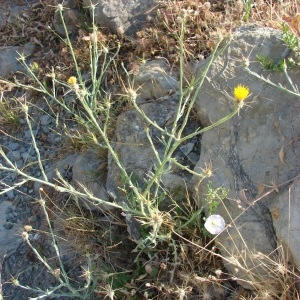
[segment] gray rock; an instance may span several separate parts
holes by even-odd
[[[183,152],[183,154],[187,156],[188,155],[191,153],[195,145],[196,144],[189,142],[191,143],[188,143],[179,147],[182,152]]]
[[[7,215],[11,213],[13,213],[13,208],[10,206],[8,206],[5,211],[6,216]]]
[[[31,148],[29,151],[29,155],[34,156],[36,155],[36,152],[34,148]],[[41,148],[41,150],[42,150],[42,149]]]
[[[10,142],[6,147],[10,150],[12,151],[17,150],[20,148],[20,144],[15,142]]]
[[[27,140],[31,140],[31,133],[29,129],[25,131],[24,134],[24,138]],[[37,130],[32,130],[34,136],[36,136]]]
[[[80,13],[81,12],[77,9],[79,1],[77,0],[55,0],[55,5],[62,4],[63,6],[63,12],[62,12],[64,20],[67,30],[68,34],[71,34],[76,32],[79,26],[78,25]],[[56,10],[54,16],[53,25],[58,34],[64,37],[66,37],[66,33],[61,17],[59,10]]]
[[[43,115],[40,120],[41,127],[42,126],[46,126],[50,124],[52,120],[50,116],[47,114],[45,115]]]
[[[27,0],[23,2],[16,0],[11,0],[9,1],[1,1],[0,6],[0,27],[4,26],[8,18],[7,16],[7,12],[9,12],[9,22],[15,22],[15,21],[19,16],[19,15],[25,11],[30,9],[30,5],[34,3],[36,1],[34,0]]]
[[[6,230],[9,230],[13,228],[14,224],[10,222],[5,222],[4,221],[3,226]]]
[[[14,152],[13,150],[11,154],[14,160],[17,160],[21,158],[21,154],[19,150],[14,150]]]
[[[18,160],[14,162],[16,166],[17,167],[21,169],[24,165],[24,163],[22,159],[21,159],[19,160]]]
[[[272,214],[273,222],[274,227],[278,241],[278,243],[284,247],[285,253],[287,253],[289,258],[293,264],[299,267],[300,265],[300,253],[299,249],[300,241],[300,203],[299,199],[300,191],[300,180],[298,177],[290,187],[276,197],[271,203],[270,208]]]
[[[78,189],[83,191],[86,189],[94,196],[101,200],[109,202],[109,198],[106,192],[105,187],[105,180],[103,183],[97,174],[98,169],[104,162],[91,151],[87,151],[89,152],[83,154],[79,154],[76,158],[74,162],[72,172],[73,172],[72,179],[75,185]],[[92,210],[99,210],[99,209],[107,211],[112,210],[112,206],[101,204],[95,201],[93,202],[87,199],[79,199],[79,202],[89,209]]]
[[[222,201],[216,212],[222,215],[230,227],[216,238],[226,265],[231,272],[241,279],[240,284],[247,288],[253,288],[251,281],[257,274],[257,281],[269,272],[258,266],[263,262],[253,258],[260,253],[267,255],[273,252],[277,245],[274,224],[270,209],[270,203],[274,202],[278,197],[277,193],[263,194],[272,186],[287,183],[300,173],[300,142],[298,137],[300,132],[300,102],[298,97],[278,89],[249,73],[245,68],[245,62],[251,71],[289,88],[291,88],[283,73],[265,71],[257,60],[257,55],[262,55],[276,62],[288,55],[289,50],[281,38],[280,32],[272,29],[249,26],[240,29],[234,35],[227,49],[213,64],[209,72],[196,102],[195,107],[203,125],[207,126],[223,118],[233,110],[234,101],[225,94],[233,95],[233,88],[239,84],[245,85],[249,87],[251,95],[239,113],[229,121],[203,134],[200,159],[194,171],[200,172],[211,161],[215,176],[209,178],[214,187],[224,187],[229,189],[228,197]],[[206,181],[198,185],[198,178],[193,178],[200,207],[205,205],[208,212],[205,194],[207,194]],[[296,70],[291,70],[290,75],[294,83],[299,86],[299,77]],[[249,277],[249,273],[244,272],[243,266],[248,270],[252,270],[253,277]],[[288,224],[288,215],[282,215],[283,220]],[[198,72],[202,71],[203,65],[199,66]]]
[[[95,5],[95,22],[101,27],[108,28],[111,32],[116,33],[122,34],[131,35],[135,34],[143,25],[144,27],[147,17],[151,17],[150,14],[155,12],[155,8],[158,7],[158,1],[156,0],[92,0],[93,5]],[[85,7],[90,7],[91,0],[84,0],[83,2]],[[90,8],[90,14],[93,12]]]
[[[47,169],[46,175],[48,179],[49,182],[54,182],[54,181],[57,177],[57,171],[64,178],[69,176],[68,174],[70,170],[71,170],[75,160],[78,155],[79,154],[72,154],[70,155],[57,161],[52,165],[51,166],[47,165],[45,167],[46,171]],[[41,187],[41,183],[35,181],[34,186],[34,191],[37,196],[39,195],[39,190]]]
[[[159,98],[167,96],[175,92],[178,88],[178,75],[176,71],[171,72],[169,67],[164,59],[157,59],[152,61],[148,61],[140,66],[137,74],[135,75],[134,80],[135,88],[137,89],[137,93],[140,99],[144,101],[150,99]]]
[[[18,60],[21,54],[27,57],[33,54],[33,53],[35,49],[35,44],[31,42],[29,42],[22,46],[2,47],[1,46],[0,65],[0,77],[8,78],[12,76],[15,72],[20,71],[25,71],[25,69]]]
[[[42,126],[42,128],[41,129],[44,134],[49,134],[50,132],[50,127],[48,126]]]
[[[9,207],[11,207],[11,203],[7,201],[3,201],[1,204],[0,217],[0,246],[1,244],[0,251],[0,256],[3,257],[8,252],[13,249],[15,249],[21,240],[19,235],[20,229],[18,226],[13,226],[15,225],[7,222],[6,221],[6,212]]]
[[[15,196],[14,190],[9,190],[11,191],[6,192],[6,196],[7,196],[9,200],[13,200]]]

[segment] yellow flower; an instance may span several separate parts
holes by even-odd
[[[234,88],[234,96],[237,102],[241,102],[245,100],[248,97],[249,93],[249,88],[245,86],[239,84],[239,85]]]
[[[70,85],[75,86],[77,82],[77,78],[73,76],[72,76],[67,80],[69,81],[67,81]]]

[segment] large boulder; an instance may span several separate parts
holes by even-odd
[[[210,161],[215,175],[209,179],[214,187],[226,187],[229,191],[227,198],[223,200],[215,212],[223,216],[229,226],[216,239],[227,267],[237,278],[241,279],[240,283],[247,288],[253,288],[255,281],[259,282],[269,271],[263,268],[262,257],[275,254],[277,245],[283,243],[292,254],[294,261],[300,268],[297,245],[289,242],[290,236],[286,234],[290,223],[289,213],[293,210],[293,219],[299,218],[299,201],[295,193],[289,203],[286,199],[288,186],[300,172],[300,156],[300,121],[299,117],[300,109],[299,93],[289,93],[283,88],[276,87],[267,80],[279,84],[288,89],[293,89],[283,72],[266,71],[258,61],[258,55],[276,63],[289,56],[290,50],[281,38],[280,32],[272,29],[253,26],[242,27],[235,33],[223,54],[216,59],[209,72],[196,102],[195,107],[204,127],[214,123],[231,112],[234,104],[233,89],[239,84],[248,86],[251,94],[238,114],[227,122],[203,134],[200,159],[194,171],[201,172]],[[195,176],[196,196],[200,206],[207,206],[207,180],[198,185],[198,180]],[[289,73],[290,79],[299,86],[298,70],[293,69]],[[274,218],[274,202],[280,211],[280,225]],[[299,227],[292,225],[294,239],[299,241],[300,233]],[[202,72],[205,62],[196,67],[197,73]],[[281,211],[283,204],[291,206]],[[280,235],[280,240],[276,240],[276,233]]]

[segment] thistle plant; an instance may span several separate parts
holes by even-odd
[[[76,74],[68,78],[67,82],[59,80],[53,67],[50,74],[51,88],[47,87],[37,76],[31,66],[27,64],[24,56],[20,56],[20,61],[26,69],[27,75],[35,84],[28,85],[17,80],[13,83],[14,87],[40,93],[48,103],[51,100],[80,124],[86,127],[88,133],[92,126],[97,134],[91,133],[95,147],[107,150],[116,164],[124,181],[124,186],[119,186],[120,190],[126,188],[125,193],[129,198],[127,203],[121,203],[117,200],[110,202],[96,197],[86,188],[79,189],[63,178],[61,174],[57,171],[55,183],[48,178],[32,128],[29,108],[27,104],[22,107],[31,135],[33,147],[37,154],[37,164],[42,175],[39,179],[14,164],[1,148],[0,153],[6,164],[0,165],[0,170],[16,174],[21,179],[12,186],[3,189],[0,193],[2,195],[12,189],[16,189],[30,181],[35,182],[61,193],[67,194],[73,199],[80,198],[94,203],[123,211],[127,216],[137,219],[147,230],[145,236],[138,241],[136,262],[143,251],[153,251],[163,243],[167,243],[175,262],[171,273],[174,274],[178,260],[178,249],[180,245],[172,238],[173,233],[178,236],[191,225],[196,218],[200,218],[202,207],[198,210],[184,222],[176,224],[171,213],[162,211],[158,207],[163,193],[170,193],[162,188],[163,176],[170,166],[174,165],[198,177],[202,181],[213,174],[210,167],[199,174],[183,165],[174,158],[174,154],[178,147],[194,137],[214,128],[234,117],[242,108],[249,94],[249,88],[241,85],[234,88],[234,106],[231,113],[205,128],[199,128],[192,133],[184,136],[183,132],[188,123],[195,102],[210,68],[216,59],[226,48],[227,44],[220,49],[221,41],[220,39],[201,74],[186,85],[184,74],[185,53],[184,44],[185,23],[183,17],[180,24],[181,30],[178,39],[180,53],[178,103],[177,109],[172,127],[168,129],[162,127],[148,117],[136,101],[136,91],[129,86],[126,95],[135,110],[141,114],[144,119],[149,125],[145,130],[150,145],[156,158],[156,164],[153,173],[148,175],[145,187],[141,188],[123,166],[110,138],[109,134],[113,103],[107,93],[104,82],[107,70],[115,63],[120,47],[113,53],[104,45],[99,46],[97,39],[97,28],[93,18],[92,33],[93,38],[89,42],[90,66],[90,77],[88,82],[84,81],[82,72],[79,67],[72,43],[67,33],[64,42],[72,57]],[[88,277],[82,288],[73,287],[64,268],[59,249],[56,244],[56,238],[46,206],[45,200],[41,197],[37,199],[45,215],[55,251],[59,264],[59,269],[53,268],[47,260],[34,247],[30,239],[30,232],[26,229],[22,235],[24,240],[48,270],[58,280],[58,285],[48,291],[43,291],[43,295],[35,299],[40,299],[47,296],[58,297],[63,296],[89,300],[95,287],[95,281]],[[221,216],[212,215],[207,219],[205,227],[213,234],[218,234],[225,225]],[[67,103],[65,99],[58,96],[58,89],[60,85],[75,96],[79,108],[75,109]],[[159,155],[154,142],[149,132],[150,127],[154,128],[160,132],[162,137],[161,142],[164,147],[163,155]],[[68,32],[63,17],[63,7],[60,3],[57,8],[61,16],[65,32]],[[114,293],[110,288],[109,297],[113,299]],[[17,283],[19,287],[29,288]],[[91,3],[91,9],[96,9]],[[37,292],[42,291],[31,289]]]

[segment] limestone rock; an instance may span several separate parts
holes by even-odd
[[[217,240],[229,271],[237,275],[241,279],[250,280],[249,275],[242,268],[246,266],[247,270],[252,269],[254,274],[258,279],[269,271],[258,268],[259,261],[253,258],[258,252],[268,256],[276,247],[276,237],[270,207],[270,203],[275,201],[279,196],[274,192],[264,196],[271,186],[278,185],[279,192],[299,173],[300,169],[299,157],[300,153],[300,143],[299,139],[300,129],[300,104],[299,97],[294,94],[288,93],[258,78],[262,76],[291,89],[290,85],[282,72],[272,72],[264,70],[257,59],[258,54],[276,62],[288,56],[289,50],[281,38],[280,32],[272,29],[253,26],[246,26],[236,32],[225,51],[213,64],[209,72],[196,102],[195,107],[203,125],[207,126],[219,120],[231,112],[233,108],[233,88],[239,84],[248,86],[251,93],[244,106],[237,115],[227,122],[203,134],[200,159],[195,169],[198,173],[204,168],[206,163],[212,162],[215,176],[209,178],[215,188],[222,186],[229,189],[228,198],[223,200],[216,213],[221,214],[230,226],[227,231],[218,236]],[[199,205],[206,205],[206,181],[198,187],[198,179],[194,179]],[[298,70],[291,70],[289,74],[294,83],[299,86]],[[240,281],[241,285],[247,288],[253,288],[245,281]],[[282,214],[282,219],[288,224],[288,215]],[[204,64],[200,64],[197,73],[202,70]],[[251,72],[246,71],[248,65]],[[236,263],[231,262],[235,259]]]

